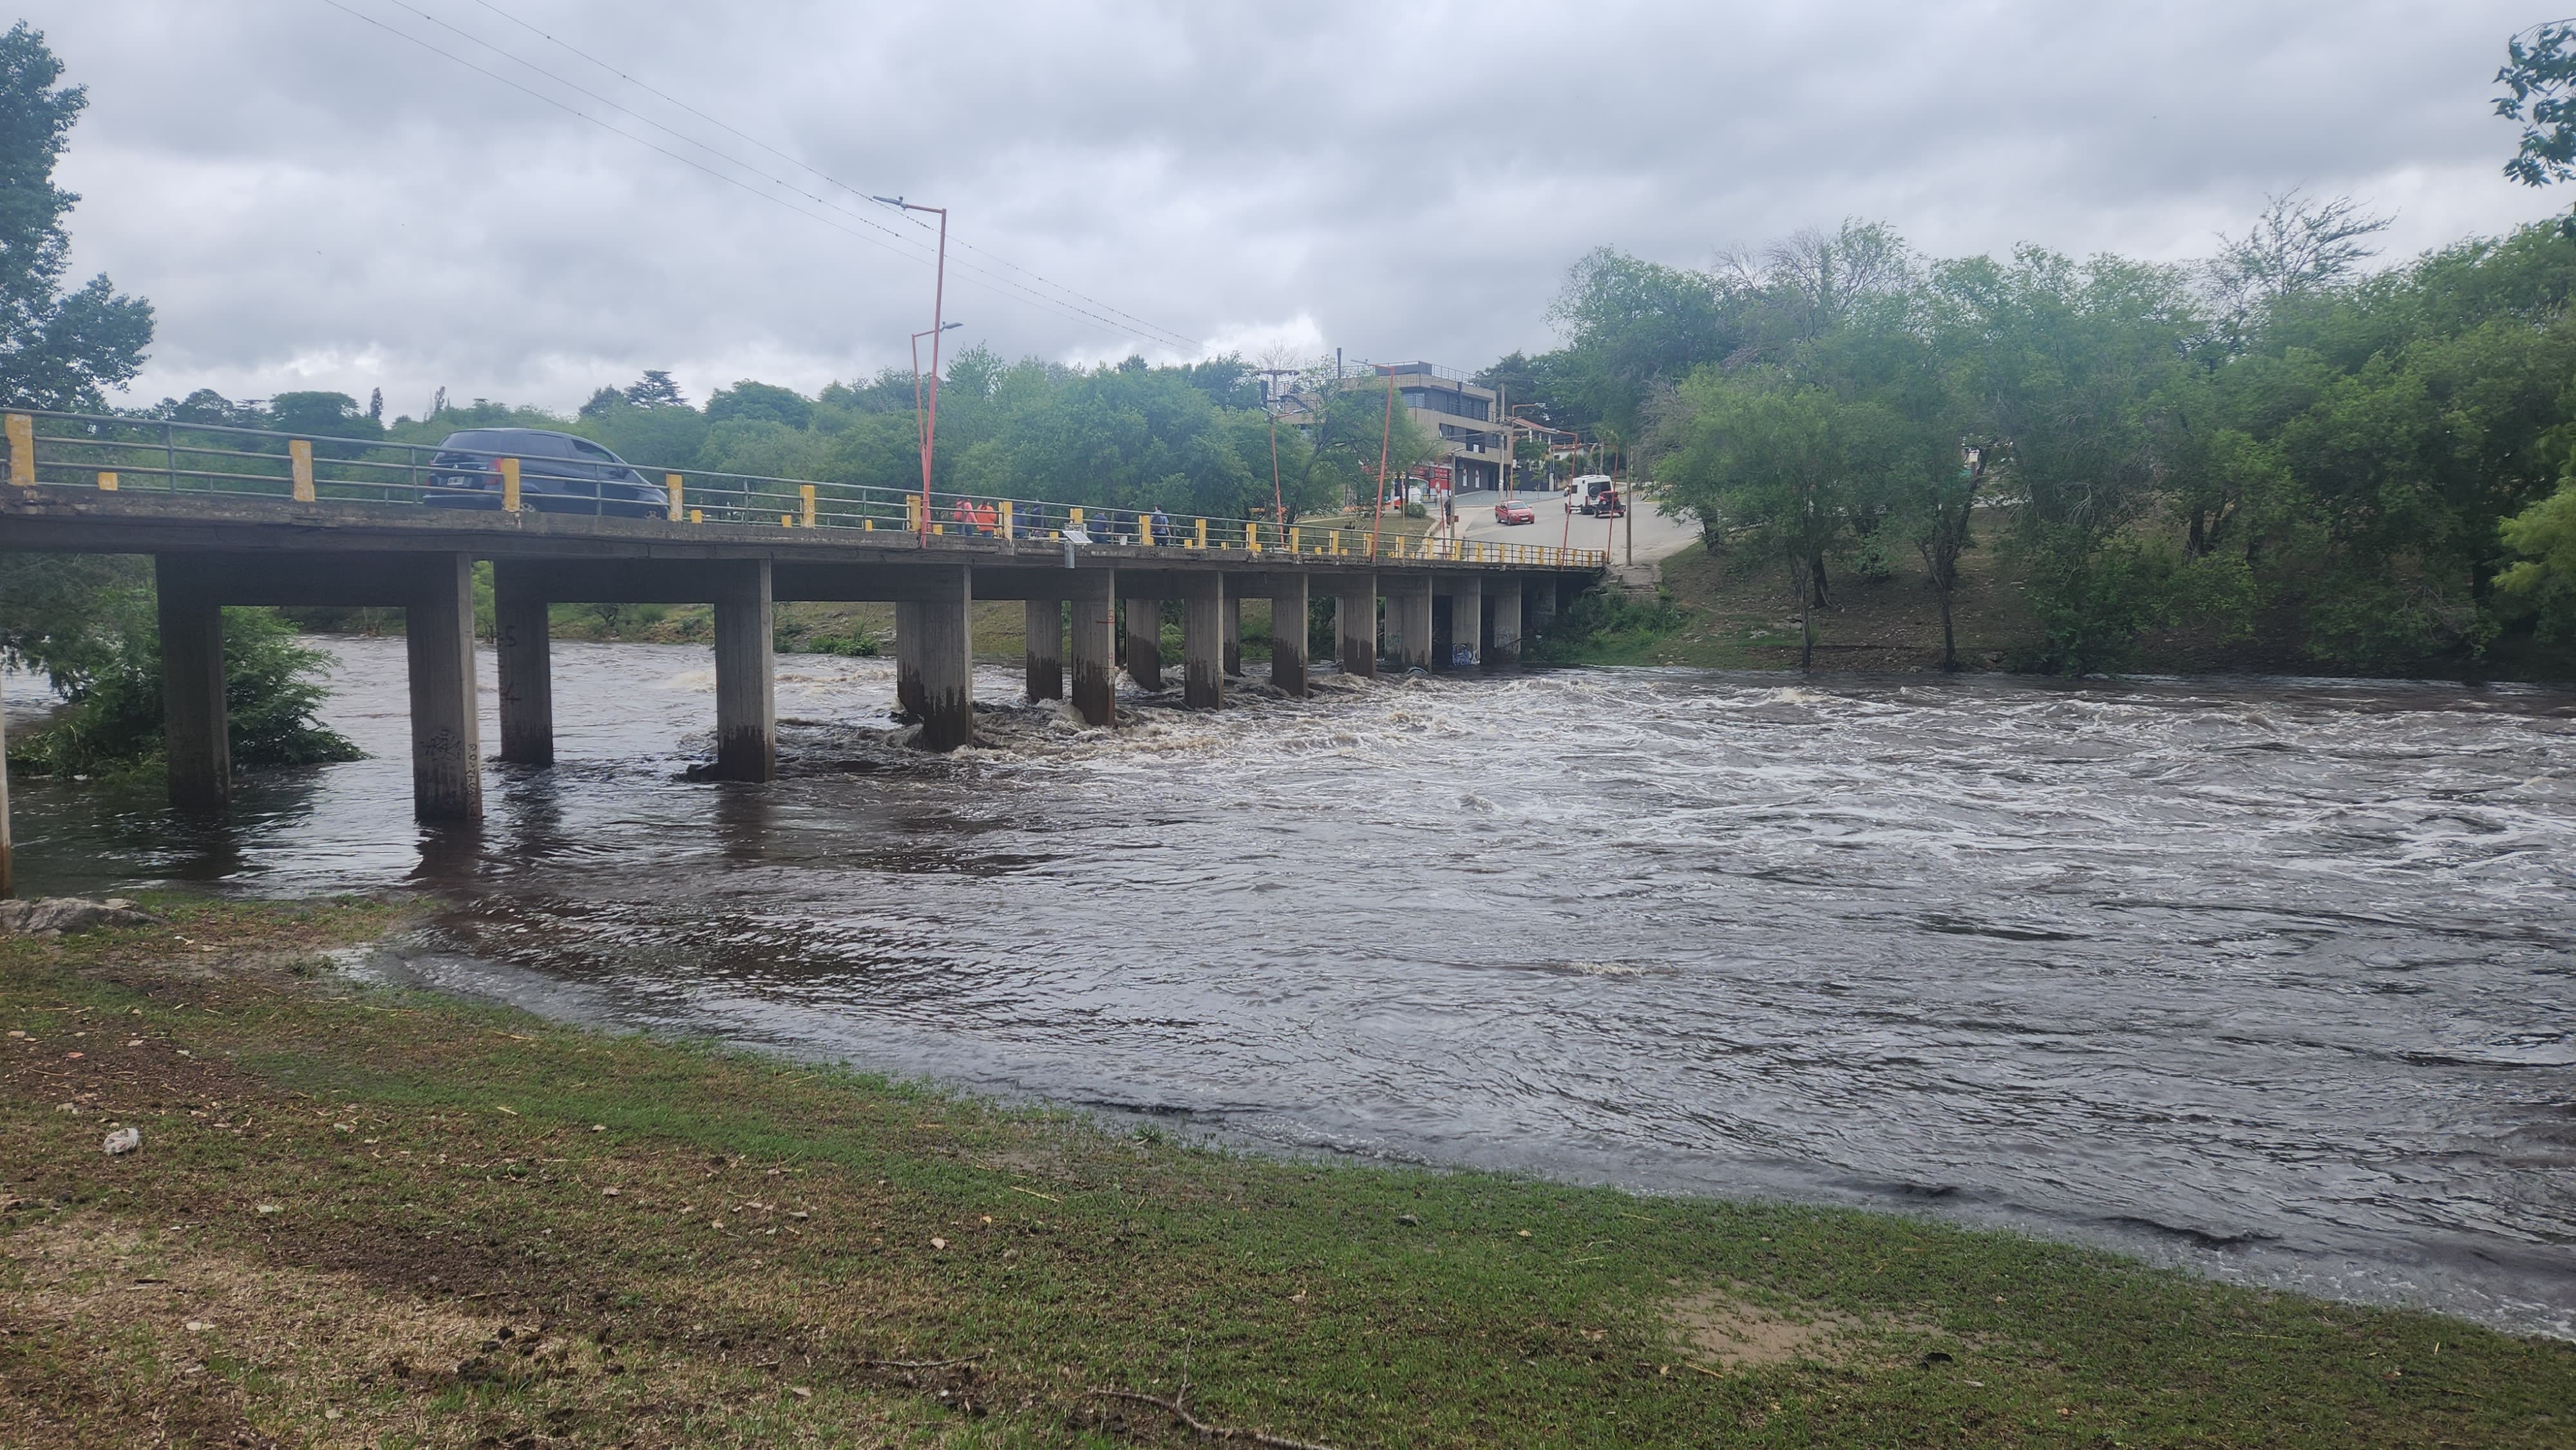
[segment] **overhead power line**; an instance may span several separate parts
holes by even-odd
[[[582,85],[403,0],[386,0],[393,8],[406,11],[544,79],[630,118],[797,198],[846,217],[879,236],[869,236],[591,114],[571,104],[335,0],[323,2],[413,44],[663,155],[823,224],[918,261],[929,261],[928,248],[921,240]],[[985,286],[1073,320],[1095,325],[1115,334],[1142,334],[1145,340],[1193,351],[1204,346],[1198,340],[1143,319],[960,241],[958,245],[1066,295],[1058,298],[969,262],[959,263],[970,285]],[[863,195],[857,188],[646,83],[483,0],[483,8],[612,75],[852,195]]]

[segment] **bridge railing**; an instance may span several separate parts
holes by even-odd
[[[610,454],[544,457],[156,419],[18,409],[4,414],[8,482],[16,487],[158,492],[386,506],[553,512],[666,519],[674,523],[829,529],[1005,542],[1075,540],[1130,546],[1358,560],[1482,563],[1562,568],[1603,568],[1607,551],[1466,539],[1368,520],[1225,518],[946,492],[931,493],[926,521],[920,491],[695,469],[657,469],[624,463]]]

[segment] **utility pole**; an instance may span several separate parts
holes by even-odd
[[[1296,375],[1297,369],[1270,368],[1256,370],[1265,378],[1265,411],[1268,417],[1270,438],[1270,450],[1274,476],[1274,527],[1285,529],[1277,444],[1278,378]]]
[[[930,332],[933,342],[926,411],[920,424],[922,481],[919,536],[925,545],[932,526],[932,474],[941,340],[948,327],[944,323],[944,262],[948,209],[911,204],[899,196],[890,198],[878,196],[871,199],[907,212],[935,213],[939,218],[934,294],[934,325]],[[922,388],[915,337],[917,400]]]

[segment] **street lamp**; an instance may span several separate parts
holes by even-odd
[[[941,335],[949,328],[943,323],[945,239],[948,209],[911,204],[901,197],[875,196],[871,199],[907,212],[935,213],[940,218],[935,276],[934,307],[933,348],[926,407],[922,415],[920,448],[922,471],[921,510],[919,522],[920,536],[925,545],[931,528],[931,489]],[[920,384],[916,334],[915,341],[917,393],[917,410]]]

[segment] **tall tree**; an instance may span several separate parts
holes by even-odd
[[[69,240],[63,220],[79,197],[54,185],[53,171],[86,100],[85,88],[60,85],[63,67],[37,32],[21,21],[0,38],[0,399],[14,405],[73,410],[102,409],[108,389],[123,387],[139,370],[152,334],[152,312],[148,302],[116,293],[104,273],[68,293],[62,285],[69,263]]]

